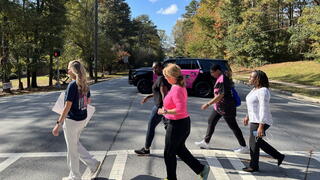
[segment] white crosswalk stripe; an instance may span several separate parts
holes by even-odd
[[[243,171],[242,170],[243,166],[244,168],[245,166],[237,156],[233,153],[227,153],[225,154],[228,159],[232,165],[238,172],[240,176],[243,180],[255,180],[254,176],[250,173]]]
[[[128,154],[126,153],[119,153],[116,157],[115,161],[114,161],[112,169],[110,175],[108,179],[111,180],[122,180],[123,175]]]
[[[224,180],[229,180],[229,178],[220,162],[219,161],[215,156],[208,156],[210,157],[206,157],[206,159],[215,178],[215,179]]]
[[[0,172],[7,168],[8,167],[24,155],[20,153],[18,154],[13,154],[9,155],[5,161],[0,164]]]
[[[237,154],[231,151],[219,150],[191,150],[191,154],[203,155],[208,163],[210,167],[211,173],[214,175],[215,179],[224,180],[229,180],[230,178],[229,172],[226,171],[222,164],[219,160],[219,157],[225,156],[233,167],[239,176],[244,180],[256,180],[253,174],[242,171],[242,168],[245,166],[240,159]],[[0,158],[7,158],[0,163],[0,173],[21,158],[31,158],[62,157],[66,157],[66,152],[40,152],[36,153],[0,153]],[[108,178],[115,180],[122,180],[128,156],[135,154],[133,150],[121,150],[117,151],[109,151],[106,156],[116,156],[112,166],[111,171]],[[306,151],[282,151],[285,155],[298,156],[308,158],[310,153]],[[94,155],[98,160],[102,162],[105,157],[106,153],[105,151],[91,151],[90,153]],[[316,160],[320,163],[320,152],[313,152],[312,158]],[[90,171],[87,167],[82,177],[84,179],[90,179]],[[163,150],[152,150],[151,153],[154,154],[163,154]],[[261,153],[261,155],[265,155],[265,153]],[[109,161],[105,163],[110,163]]]

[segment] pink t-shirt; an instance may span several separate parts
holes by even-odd
[[[166,110],[176,109],[176,114],[164,114],[165,118],[172,120],[176,120],[183,119],[189,117],[188,111],[187,108],[187,99],[188,97],[186,88],[177,85],[173,85],[171,88],[171,89],[165,97],[163,101],[164,105],[163,105]]]

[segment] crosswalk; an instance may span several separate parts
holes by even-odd
[[[237,173],[238,179],[249,180],[255,180],[257,179],[254,174],[242,171],[242,168],[246,166],[243,162],[243,158],[240,158],[239,155],[231,151],[225,150],[204,150],[200,149],[198,150],[191,150],[191,153],[198,157],[203,157],[204,159],[210,167],[212,175],[214,179],[223,180],[229,180],[231,173],[228,169],[227,171],[219,158],[219,157],[223,157],[227,159],[232,166],[234,171]],[[111,180],[123,180],[123,178],[127,162],[129,156],[135,156],[134,150],[119,150],[117,151],[110,151],[106,153],[106,151],[91,151],[90,153],[94,155],[98,160],[102,162],[106,157],[111,156],[115,156],[109,175],[107,178]],[[66,157],[66,152],[39,152],[37,153],[0,153],[0,158],[6,158],[1,162],[0,160],[0,173],[6,169],[22,158],[35,158],[58,157]],[[310,155],[310,153],[306,151],[281,151],[288,156],[302,157],[307,160]],[[318,167],[313,165],[313,171],[317,171],[320,175],[320,152],[313,152],[312,159],[317,162]],[[89,174],[89,169],[86,169],[83,174],[83,179],[90,179]],[[158,155],[162,155],[164,150],[152,150],[151,154]],[[291,167],[297,167],[293,164],[287,165]],[[262,157],[266,154],[261,153]],[[110,161],[103,163],[111,163]],[[95,176],[99,176],[98,172]],[[248,160],[249,155],[246,155]]]

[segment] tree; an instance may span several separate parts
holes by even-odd
[[[94,0],[87,0],[81,1],[73,0],[66,3],[67,12],[67,17],[69,24],[65,31],[66,42],[65,47],[67,47],[69,52],[68,54],[71,52],[76,56],[65,56],[65,63],[76,58],[82,59],[88,70],[90,78],[93,79],[93,26],[94,28],[93,19],[93,10]],[[80,54],[75,54],[73,53],[77,52]]]
[[[318,6],[314,6],[312,7],[306,7],[303,11],[302,15],[298,20],[297,25],[293,27],[291,27],[289,31],[293,34],[292,35],[290,39],[290,46],[291,50],[304,56],[304,58],[309,59],[316,59],[320,61],[320,7]]]
[[[132,49],[130,49],[132,56],[131,60],[133,60],[136,66],[143,66],[150,65],[154,61],[159,61],[163,59],[164,58],[164,54],[163,50],[161,46],[161,40],[159,36],[157,28],[147,15],[142,15],[133,19],[132,24],[132,32],[133,32],[132,36],[133,44]]]

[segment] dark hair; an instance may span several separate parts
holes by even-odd
[[[256,73],[256,77],[258,81],[258,86],[263,87],[269,88],[269,81],[267,76],[266,73],[260,70],[255,70],[252,72]]]
[[[156,67],[160,67],[162,70],[164,68],[163,63],[159,62],[153,62],[153,66]]]
[[[221,68],[222,67],[218,64],[214,64],[212,65],[210,70],[213,71],[217,71],[218,70],[222,71]]]

